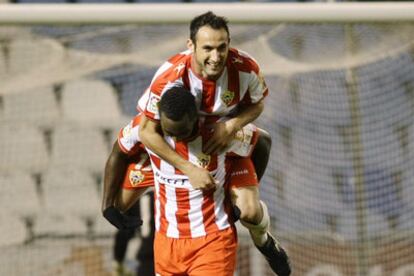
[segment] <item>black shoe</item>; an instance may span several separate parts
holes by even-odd
[[[289,276],[291,273],[291,269],[288,257],[285,251],[276,240],[268,232],[268,238],[264,245],[260,246],[256,246],[260,252],[264,255],[272,270],[275,273],[279,276]]]

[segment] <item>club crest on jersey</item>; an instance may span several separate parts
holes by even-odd
[[[221,98],[222,102],[228,106],[230,105],[230,104],[233,100],[235,96],[235,93],[229,90],[226,90],[221,96]]]
[[[145,177],[140,171],[131,170],[129,174],[129,178],[131,185],[135,187],[144,181]]]
[[[200,153],[197,157],[197,164],[200,166],[198,167],[207,168],[210,163],[211,157],[210,155],[207,155],[203,153]]]

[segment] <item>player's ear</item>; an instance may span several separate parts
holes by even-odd
[[[187,40],[187,48],[193,52],[194,52],[195,49],[194,48],[195,46],[193,42],[189,37]]]

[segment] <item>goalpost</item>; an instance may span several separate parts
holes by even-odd
[[[316,3],[286,4],[270,3],[158,4],[85,4],[0,5],[0,188],[16,182],[13,187],[1,190],[10,197],[5,211],[13,213],[12,229],[0,228],[0,250],[8,255],[0,258],[0,275],[54,275],[59,271],[101,274],[110,272],[112,230],[100,216],[99,201],[103,167],[117,132],[135,112],[135,103],[150,81],[157,67],[170,56],[184,49],[188,33],[188,23],[194,16],[210,10],[229,19],[232,45],[248,52],[258,60],[270,90],[265,110],[256,124],[269,131],[273,139],[271,159],[261,186],[261,197],[268,204],[274,232],[286,246],[292,259],[293,275],[329,275],[408,276],[414,273],[414,109],[414,3],[402,2],[354,3]],[[238,275],[272,275],[249,239],[241,234],[238,258]],[[49,193],[55,185],[76,185],[82,182],[83,197],[66,197],[75,205],[65,205],[57,193]],[[31,195],[16,192],[16,187],[32,191]],[[51,207],[59,204],[68,206],[68,210]],[[54,223],[63,227],[51,227]]]

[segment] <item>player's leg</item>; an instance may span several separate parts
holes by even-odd
[[[133,275],[132,271],[128,271],[128,269],[124,266],[124,262],[128,246],[129,241],[135,236],[135,230],[131,229],[123,229],[117,231],[114,238],[113,254],[114,262],[114,275],[119,276],[124,276]],[[125,211],[125,215],[133,216],[139,218],[140,216],[140,205],[138,201],[134,201],[135,203]]]
[[[127,214],[129,209],[133,207],[139,200],[142,195],[147,191],[148,187],[142,187],[144,188],[128,189],[123,188],[120,193],[115,207],[119,209],[123,213]]]
[[[282,276],[290,275],[290,266],[286,253],[275,238],[270,234],[270,219],[266,204],[260,200],[257,178],[255,176],[254,166],[249,158],[232,158],[231,165],[230,191],[233,207],[239,210],[239,216],[241,224],[248,229],[251,237],[255,245],[258,249],[265,257],[272,269],[277,275]]]
[[[258,134],[258,139],[254,147],[251,157],[259,182],[260,181],[264,174],[267,167],[268,162],[270,154],[272,142],[272,139],[269,133],[263,129],[257,128]]]
[[[148,217],[149,215],[149,232],[144,231],[144,228],[141,229],[141,243],[139,248],[137,252],[136,258],[139,264],[137,270],[137,275],[155,275],[154,264],[154,250],[153,248],[155,232],[155,225],[154,202],[154,192],[150,191],[147,195],[148,199],[148,206],[147,210],[141,209],[141,214],[143,218],[145,211],[149,212]]]

